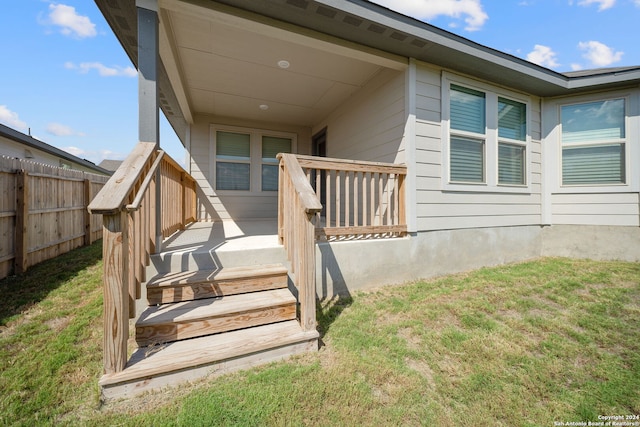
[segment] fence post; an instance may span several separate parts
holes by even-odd
[[[16,213],[15,236],[15,258],[14,260],[15,274],[23,274],[27,269],[28,220],[29,202],[29,196],[28,173],[23,169],[17,170],[16,181]]]
[[[124,369],[127,358],[127,347],[129,323],[129,290],[128,283],[129,257],[128,216],[124,211],[115,214],[103,215],[103,251],[104,317],[104,368],[105,374],[120,372]]]
[[[91,181],[88,179],[84,179],[84,217],[84,227],[85,231],[84,238],[84,245],[87,246],[92,243],[92,216],[88,209],[88,205],[90,204],[91,200]]]

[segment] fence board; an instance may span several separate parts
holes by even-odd
[[[102,237],[102,215],[87,215],[87,205],[110,177],[74,170],[69,170],[0,155],[0,280],[8,275],[22,272],[33,265],[94,241]]]

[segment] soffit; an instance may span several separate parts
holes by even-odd
[[[374,54],[360,55],[346,46],[329,48],[320,44],[310,43],[311,38],[306,35],[254,21],[242,16],[234,16],[217,9],[203,6],[210,2],[195,4],[161,2],[161,31],[166,33],[168,47],[161,50],[164,63],[176,62],[178,72],[173,74],[172,83],[174,87],[181,86],[192,114],[204,114],[309,126],[316,124],[362,87],[388,64],[399,69],[404,68],[403,60],[384,58],[377,59]],[[291,65],[284,70],[277,64],[283,59]],[[260,105],[268,105],[268,110],[261,109]]]

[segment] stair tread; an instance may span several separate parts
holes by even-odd
[[[231,280],[251,276],[261,276],[270,275],[287,274],[287,268],[281,264],[267,264],[263,265],[236,267],[226,267],[218,269],[165,273],[167,274],[160,274],[150,279],[146,284],[147,288],[155,288],[190,285],[195,283],[210,282],[224,280]]]
[[[131,357],[124,370],[118,373],[103,375],[99,382],[100,386],[106,386],[155,376],[225,360],[309,340],[317,339],[319,335],[316,330],[308,331],[303,331],[296,319],[277,323],[174,342],[151,348],[139,348]]]
[[[136,327],[139,327],[170,323],[183,323],[195,320],[218,317],[233,313],[238,313],[267,308],[295,304],[297,300],[288,289],[274,289],[246,294],[232,295],[216,298],[201,299],[157,306],[149,307],[143,312],[136,323]]]

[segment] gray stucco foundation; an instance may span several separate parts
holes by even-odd
[[[422,232],[413,234],[404,238],[354,241],[324,242],[317,245],[317,275],[316,280],[318,297],[329,298],[337,294],[346,294],[353,291],[370,289],[389,284],[395,284],[470,270],[487,266],[492,266],[546,256],[557,256],[606,260],[640,261],[640,227],[590,226],[568,226],[558,225],[545,227],[535,226],[505,227]]]

